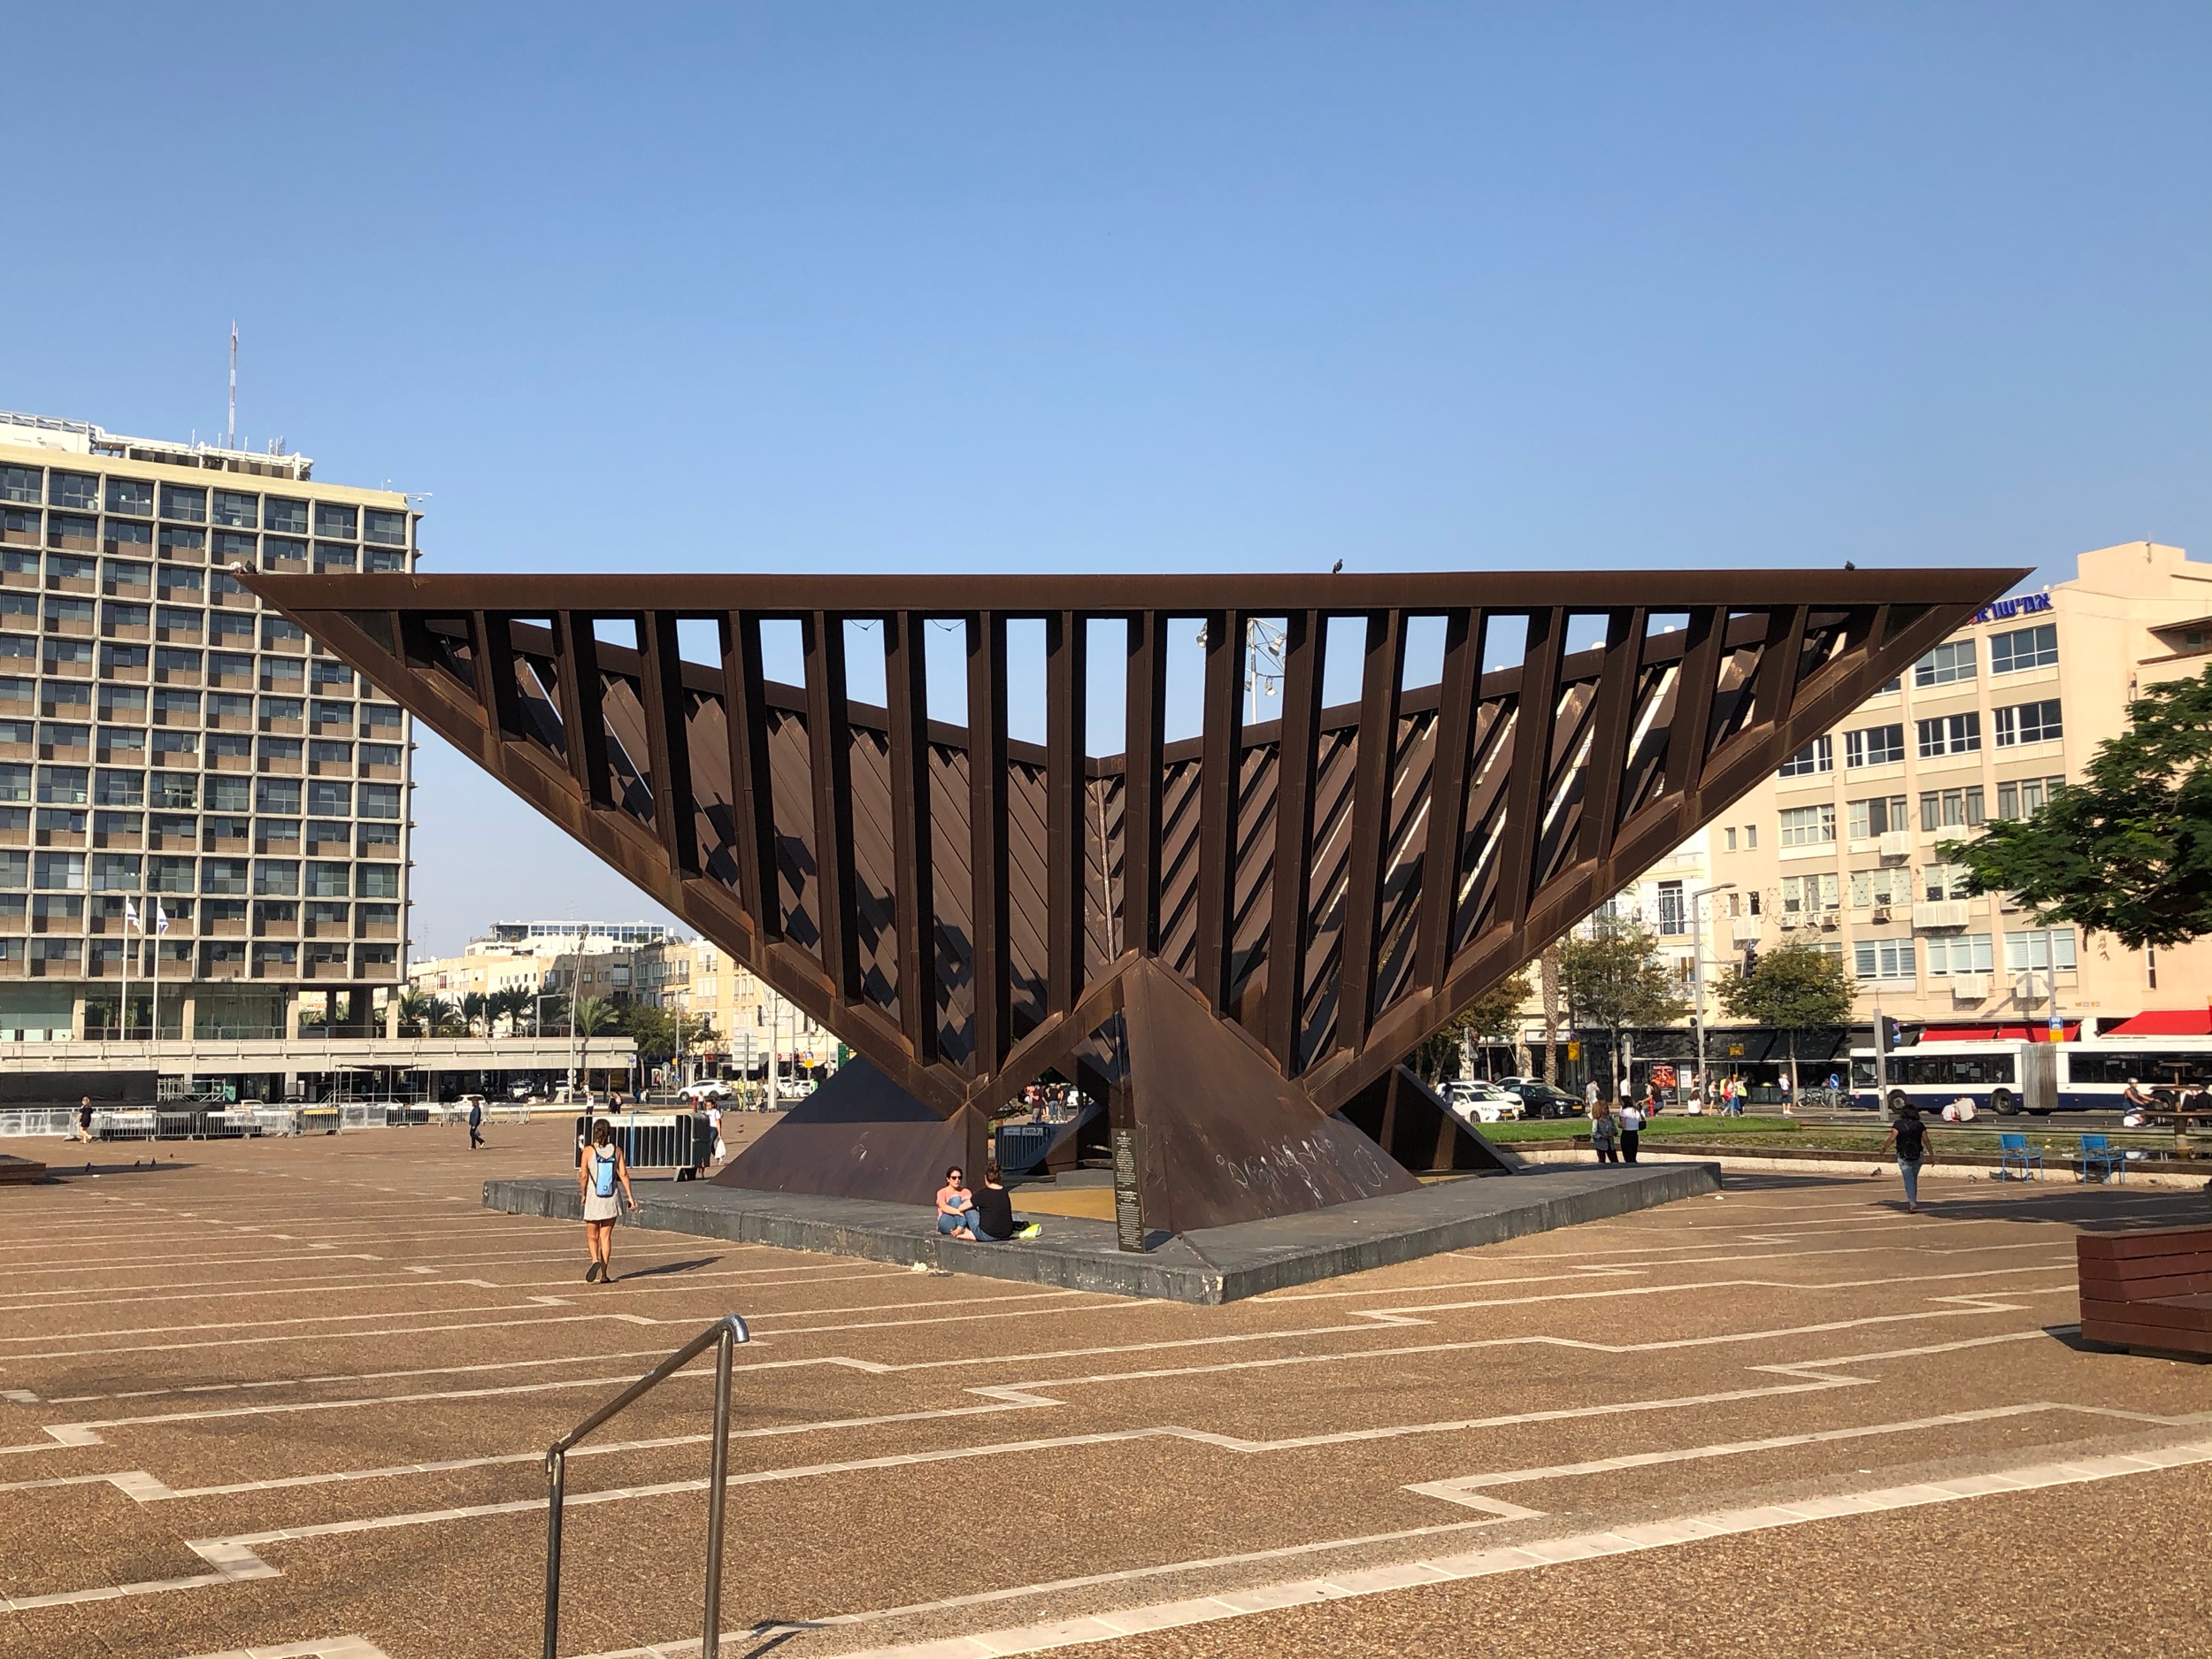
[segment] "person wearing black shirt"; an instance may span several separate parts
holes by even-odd
[[[1909,1213],[1917,1212],[1917,1181],[1925,1150],[1926,1133],[1916,1107],[1908,1104],[1901,1110],[1881,1149],[1886,1151],[1893,1143],[1904,1187]]]
[[[973,1237],[979,1241],[1003,1241],[1015,1237],[1018,1228],[1010,1205],[1010,1194],[1003,1184],[1002,1166],[994,1162],[987,1164],[983,1183],[972,1192],[973,1218],[972,1224]]]

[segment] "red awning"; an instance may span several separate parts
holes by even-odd
[[[2104,1032],[2107,1037],[2138,1037],[2212,1035],[2212,1007],[2188,1010],[2145,1011]]]
[[[1955,1025],[1928,1025],[1922,1029],[1922,1040],[1951,1041],[2046,1041],[2048,1036],[2047,1024],[2032,1024]],[[2062,1041],[2077,1041],[2080,1034],[2079,1020],[2062,1021]]]

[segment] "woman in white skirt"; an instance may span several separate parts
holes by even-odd
[[[635,1209],[626,1160],[614,1141],[611,1125],[603,1119],[594,1126],[590,1144],[581,1154],[578,1173],[590,1262],[585,1282],[612,1283],[611,1256],[613,1226],[624,1206]]]

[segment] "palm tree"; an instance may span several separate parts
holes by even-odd
[[[485,1035],[489,1036],[490,1021],[487,996],[481,992],[471,992],[464,995],[460,1000],[460,1013],[468,1035],[475,1035],[480,1022]]]
[[[529,992],[518,988],[508,988],[493,992],[487,998],[487,1035],[490,1033],[492,1024],[505,1019],[511,1035],[518,1030],[520,1018],[529,1010],[534,999]]]
[[[419,1036],[425,1033],[431,999],[423,993],[411,990],[400,995],[398,1002],[400,1031],[403,1035]]]
[[[588,1092],[588,1053],[589,1038],[617,1028],[621,1023],[620,1012],[612,1003],[603,999],[586,997],[576,1001],[572,1010],[572,1030],[580,1040],[578,1068],[580,1084]]]
[[[424,1009],[424,1019],[426,1031],[430,1035],[449,1035],[460,1018],[459,1011],[449,999],[435,995],[426,998]]]

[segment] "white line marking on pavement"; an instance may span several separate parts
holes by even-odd
[[[191,1659],[391,1659],[387,1652],[357,1635],[343,1635],[280,1646],[228,1650],[220,1654],[194,1655]]]
[[[2212,1462],[2212,1442],[2196,1441],[2064,1463],[2036,1465],[1949,1480],[1858,1493],[1819,1494],[1753,1509],[1688,1515],[1667,1521],[1302,1580],[1019,1627],[849,1653],[841,1659],[997,1659],[1233,1618],[1277,1609],[1376,1594],[1422,1585],[1451,1582],[1845,1517],[2093,1481]],[[591,1659],[670,1659],[698,1650],[698,1642],[678,1642],[595,1655]],[[726,1644],[803,1626],[771,1626],[723,1636]]]

